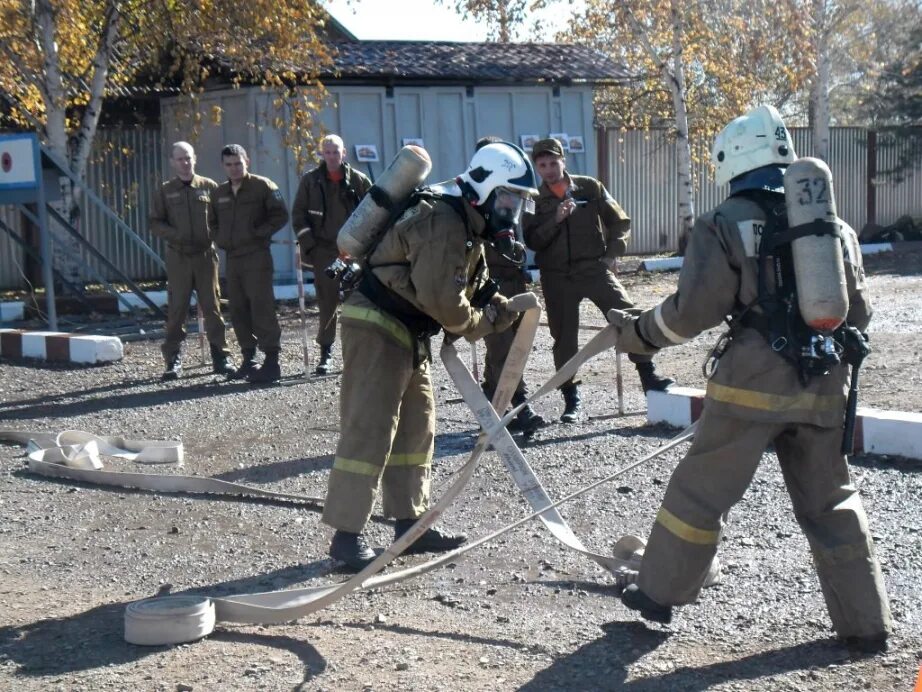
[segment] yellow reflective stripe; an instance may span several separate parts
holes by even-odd
[[[375,465],[367,462],[343,458],[338,456],[334,458],[333,469],[341,471],[360,475],[375,476],[380,475],[381,467]]]
[[[346,304],[342,306],[342,317],[369,322],[384,329],[400,343],[408,348],[412,348],[412,340],[409,332],[403,324],[378,310]]]
[[[692,526],[681,520],[663,507],[661,507],[656,517],[656,521],[669,531],[678,537],[688,542],[703,545],[717,545],[719,541],[719,531],[707,530],[697,528]]]
[[[707,397],[720,402],[738,405],[759,410],[772,411],[810,410],[819,411],[834,411],[843,407],[844,399],[842,395],[822,395],[811,393],[804,393],[793,395],[772,394],[726,386],[710,381],[707,386]]]
[[[689,341],[691,338],[683,337],[675,332],[666,324],[662,314],[662,303],[656,306],[654,313],[654,320],[656,325],[668,340],[675,344],[683,344]]]
[[[423,453],[417,453],[401,454],[391,453],[388,459],[387,466],[423,466],[429,463],[429,454],[425,452]]]

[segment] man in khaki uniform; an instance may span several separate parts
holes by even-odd
[[[230,143],[221,150],[222,163],[229,178],[211,193],[209,221],[212,225],[216,245],[227,252],[226,278],[233,326],[244,359],[236,376],[257,383],[273,382],[280,378],[279,356],[281,331],[276,312],[273,284],[274,269],[270,248],[272,235],[285,226],[289,218],[285,203],[277,186],[271,180],[248,173],[248,158],[242,146]],[[265,355],[263,365],[257,369],[254,358],[257,345]]]
[[[522,262],[518,262],[518,258],[507,256],[488,243],[484,249],[486,261],[491,279],[496,282],[500,295],[512,296],[527,292],[527,271],[524,265],[524,253],[522,253]],[[486,348],[482,388],[488,399],[492,400],[504,366],[521,320],[517,320],[511,329],[484,336],[484,341]],[[526,439],[532,437],[537,430],[546,424],[545,420],[532,409],[530,405],[526,405],[509,424],[509,430],[520,429]],[[521,404],[527,399],[527,388],[523,377],[519,382],[511,401],[513,407]],[[494,136],[486,136],[477,141],[474,152],[489,144],[503,142],[501,138]]]
[[[674,471],[647,544],[637,582],[622,593],[622,601],[648,619],[669,622],[673,606],[695,602],[718,545],[728,512],[743,496],[768,445],[774,445],[798,522],[808,539],[834,629],[848,644],[864,651],[883,650],[892,623],[888,603],[866,516],[841,450],[847,383],[847,365],[830,361],[827,374],[802,375],[804,365],[778,353],[781,340],[764,327],[775,313],[759,287],[759,246],[784,229],[773,230],[774,218],[786,219],[782,172],[796,157],[786,128],[775,108],[762,106],[726,126],[713,147],[718,184],[730,183],[730,198],[696,220],[675,294],[638,317],[613,309],[608,319],[619,328],[619,345],[649,352],[686,341],[731,316],[731,344],[718,355],[719,365],[708,383],[704,409],[690,450]],[[848,300],[847,325],[863,332],[872,312],[855,232],[841,222]],[[765,286],[776,287],[774,265],[766,262]],[[835,331],[835,338],[845,345],[857,331]],[[782,322],[789,323],[787,309],[781,308]],[[784,258],[784,244],[772,253]]]
[[[215,374],[233,375],[235,370],[229,359],[224,322],[220,312],[217,254],[212,243],[207,220],[209,193],[218,186],[214,180],[194,174],[196,159],[193,147],[189,143],[180,141],[172,145],[170,162],[176,176],[159,187],[153,195],[150,214],[151,232],[167,243],[166,261],[168,293],[168,314],[162,351],[166,365],[162,380],[177,380],[181,373],[180,349],[186,334],[185,325],[192,293],[195,289],[201,306]]]
[[[329,554],[355,571],[363,568],[376,557],[361,535],[373,509],[379,484],[383,486],[383,514],[396,518],[395,537],[400,538],[428,508],[435,419],[431,376],[429,338],[444,328],[448,333],[473,340],[508,328],[518,316],[507,308],[507,299],[497,293],[483,310],[471,304],[488,279],[481,248],[498,227],[511,228],[519,218],[526,196],[536,191],[532,168],[520,149],[506,143],[489,145],[474,155],[469,169],[454,182],[435,187],[441,191],[410,207],[370,253],[361,285],[344,303],[341,316],[344,365],[340,398],[341,430],[323,511],[323,521],[336,529]],[[407,552],[446,551],[461,545],[465,539],[430,527]]]
[[[337,237],[339,230],[372,185],[368,178],[345,162],[346,151],[343,140],[337,135],[328,135],[320,141],[323,164],[302,176],[292,209],[292,223],[300,248],[302,262],[312,268],[319,312],[319,326],[316,340],[320,348],[320,358],[314,374],[323,375],[328,373],[336,331],[337,318],[336,312],[339,301],[339,281],[328,277],[324,271],[338,256]]]
[[[612,308],[627,309],[634,305],[613,272],[617,257],[624,254],[630,234],[630,219],[599,181],[590,177],[571,175],[567,172],[563,148],[559,140],[548,138],[533,145],[532,157],[542,181],[534,215],[525,217],[524,234],[526,245],[535,252],[535,261],[540,270],[542,287],[553,344],[554,365],[559,369],[578,351],[579,308],[583,299],[589,299],[605,314]],[[665,390],[675,381],[659,376],[650,356],[631,353],[628,358],[635,363],[644,392]],[[572,380],[561,387],[566,409],[560,420],[569,423],[577,421],[581,407],[578,383]]]

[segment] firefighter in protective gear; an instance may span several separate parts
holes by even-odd
[[[848,370],[843,363],[803,383],[796,365],[774,350],[761,329],[759,247],[771,233],[772,215],[784,213],[783,170],[795,157],[789,134],[776,110],[763,106],[730,123],[717,139],[713,154],[719,183],[730,183],[730,196],[716,208],[696,219],[675,294],[638,317],[613,310],[609,320],[617,326],[620,344],[651,353],[668,346],[683,343],[731,316],[731,339],[707,385],[705,404],[692,447],[673,473],[647,544],[637,582],[622,593],[623,603],[648,619],[669,622],[673,606],[695,602],[718,545],[729,509],[742,498],[768,445],[774,445],[797,519],[808,540],[833,628],[846,643],[866,651],[884,650],[892,622],[887,597],[862,502],[850,478],[845,456],[841,453]],[[849,305],[846,323],[864,332],[870,319],[871,307],[856,236],[851,228],[841,223]],[[775,282],[770,266],[762,280]],[[747,305],[757,317],[744,320]]]
[[[167,243],[166,257],[168,294],[168,314],[162,351],[166,365],[162,380],[177,380],[181,371],[180,348],[186,335],[185,325],[192,293],[195,289],[202,311],[215,374],[234,375],[235,370],[229,359],[225,325],[220,312],[218,259],[209,230],[207,218],[209,195],[218,185],[214,180],[195,174],[196,157],[193,147],[187,142],[180,141],[172,145],[170,162],[176,176],[159,187],[153,195],[150,216],[152,233]]]
[[[578,351],[579,307],[583,299],[590,299],[605,315],[612,308],[624,309],[633,308],[633,303],[614,273],[616,258],[625,252],[630,234],[630,219],[599,181],[590,177],[571,175],[567,172],[563,148],[558,140],[552,138],[538,141],[533,147],[532,157],[542,181],[534,215],[525,217],[524,236],[527,247],[535,251],[535,260],[540,272],[548,322],[553,340],[554,365],[559,369]],[[644,392],[664,390],[675,382],[671,379],[659,376],[649,355],[629,352],[629,359],[635,363]],[[577,422],[581,408],[581,400],[577,382],[572,380],[561,387],[566,409],[560,419],[567,423]]]
[[[366,176],[345,162],[346,151],[343,140],[339,136],[330,134],[320,142],[323,164],[302,176],[292,209],[291,220],[300,247],[302,263],[312,268],[319,312],[319,327],[316,340],[320,349],[320,358],[314,374],[323,375],[328,374],[336,332],[337,318],[336,312],[339,302],[339,280],[328,277],[324,271],[338,256],[337,235],[343,224],[370,188],[371,182]]]
[[[499,293],[508,296],[518,295],[527,291],[528,275],[524,263],[524,256],[506,255],[487,243],[485,247],[485,257],[490,276],[497,284]],[[520,319],[507,331],[486,335],[484,339],[486,350],[482,388],[488,399],[492,400],[504,365],[518,328]],[[527,403],[509,425],[510,430],[520,429],[526,439],[532,437],[537,430],[547,423]],[[527,389],[524,378],[519,380],[511,401],[513,407],[522,404],[527,399]],[[503,142],[501,138],[493,136],[486,136],[477,141],[475,152],[489,144]]]
[[[483,156],[455,181],[434,187],[439,192],[411,205],[368,254],[362,282],[344,303],[341,314],[343,365],[340,405],[342,434],[338,442],[322,519],[335,530],[329,554],[352,570],[360,570],[376,557],[362,536],[381,484],[384,515],[396,518],[395,537],[400,538],[428,508],[435,422],[434,403],[430,372],[430,338],[440,330],[472,340],[507,329],[517,318],[503,295],[495,294],[483,308],[474,306],[488,279],[482,251],[483,245],[503,223],[515,223],[528,195],[535,192],[530,164],[518,148],[504,143],[491,145],[490,157]],[[465,537],[430,528],[407,552],[447,551],[464,543]]]
[[[249,159],[241,145],[231,144],[222,148],[221,159],[229,179],[212,191],[209,219],[217,246],[227,252],[226,277],[232,324],[243,355],[242,363],[235,376],[257,384],[277,381],[280,377],[279,355],[281,331],[276,312],[273,284],[274,269],[270,248],[272,236],[288,222],[288,211],[278,187],[270,179],[248,173]],[[258,369],[254,361],[257,345],[266,356]]]

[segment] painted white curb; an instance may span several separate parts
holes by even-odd
[[[17,321],[24,319],[24,303],[20,301],[0,302],[0,322]]]
[[[684,257],[667,257],[665,258],[654,258],[643,260],[640,264],[640,269],[644,271],[668,271],[681,269]]]
[[[855,438],[855,453],[899,456],[922,461],[922,413],[890,411],[859,407],[856,423]],[[693,388],[673,386],[665,392],[650,392],[647,396],[649,423],[663,423],[682,428],[686,427],[699,418],[704,404],[704,390]]]
[[[58,332],[24,331],[13,329],[0,329],[0,357],[11,358],[22,358],[83,364],[91,364],[111,362],[121,360],[124,355],[124,348],[120,338],[112,336],[81,335]]]
[[[298,300],[297,285],[274,285],[275,300]],[[167,307],[168,297],[167,291],[149,291],[144,294],[159,307]],[[133,307],[144,310],[148,307],[138,296],[132,293],[121,293],[122,297]],[[304,284],[305,298],[314,298],[316,294],[313,284]],[[130,308],[120,299],[118,303],[120,313],[128,313]],[[190,304],[196,305],[194,293]]]

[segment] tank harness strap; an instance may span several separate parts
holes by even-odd
[[[359,291],[380,309],[392,315],[406,326],[416,341],[414,348],[414,366],[429,358],[429,338],[439,333],[442,325],[381,282],[374,272],[374,268],[393,266],[411,266],[408,261],[373,264],[368,260],[367,268],[358,287]],[[412,195],[408,204],[398,211],[402,214],[405,209],[418,203],[423,199],[432,199],[444,201],[456,211],[465,223],[465,227],[470,234],[463,207],[463,200],[437,194],[423,188]],[[380,191],[387,199],[390,206],[374,200],[394,213],[395,210],[389,196]],[[374,186],[370,189],[369,194],[376,190]],[[370,258],[374,248],[367,254]],[[381,238],[386,234],[382,233]]]

